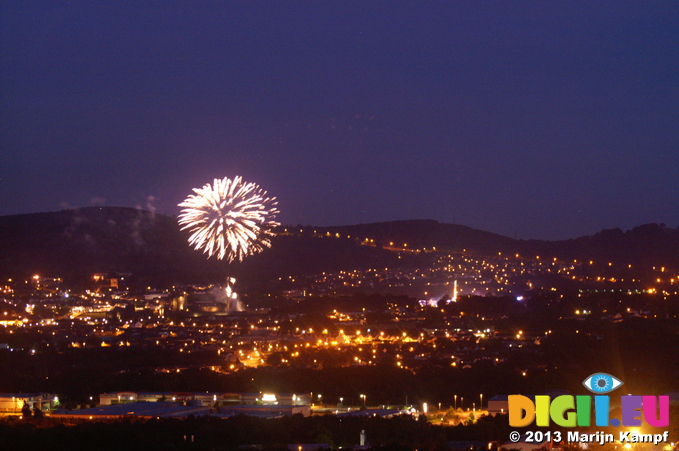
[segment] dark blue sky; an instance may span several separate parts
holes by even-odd
[[[278,197],[281,223],[333,225],[428,217],[522,238],[562,239],[595,233],[603,228],[628,228],[651,221],[679,227],[679,4],[675,2],[607,1],[251,1],[48,1],[5,1],[0,4],[0,215],[24,213],[91,205],[140,206],[172,215],[191,189],[219,177],[241,175]]]

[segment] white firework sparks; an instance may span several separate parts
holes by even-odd
[[[178,219],[181,230],[190,230],[189,244],[197,250],[201,249],[210,257],[214,255],[219,259],[225,259],[230,262],[236,259],[242,261],[245,257],[259,252],[271,245],[272,228],[280,224],[273,220],[278,212],[275,199],[266,197],[266,192],[253,183],[244,183],[238,175],[232,180],[228,178],[214,180],[213,185],[207,184],[201,188],[193,188],[194,193],[178,205],[183,208]]]

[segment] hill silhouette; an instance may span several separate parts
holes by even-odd
[[[394,249],[421,249],[458,252],[465,250],[468,254],[495,255],[499,252],[562,259],[607,261],[620,265],[662,265],[668,268],[679,268],[679,230],[656,224],[646,224],[625,232],[620,229],[603,230],[595,235],[560,241],[518,240],[460,225],[442,223],[432,220],[399,221],[331,227],[291,226],[280,228],[271,248],[240,263],[226,264],[192,249],[187,243],[187,233],[180,231],[175,218],[146,211],[119,207],[92,207],[64,211],[0,217],[0,277],[27,277],[34,274],[85,281],[95,273],[131,273],[142,283],[163,284],[189,282],[219,282],[227,275],[234,275],[249,283],[268,278],[360,268],[421,264],[428,254],[394,252]]]
[[[64,211],[0,217],[0,276],[4,278],[27,278],[34,274],[50,277],[61,277],[73,282],[86,282],[95,273],[131,273],[139,285],[156,284],[222,282],[227,275],[242,278],[245,283],[283,275],[338,270],[357,265],[390,265],[398,262],[398,257],[389,251],[366,247],[349,240],[331,240],[283,234],[274,238],[274,246],[262,253],[248,258],[244,263],[236,262],[229,264],[192,249],[187,243],[188,233],[180,230],[175,218],[146,211],[119,207],[90,207]]]
[[[117,272],[139,274],[152,280],[161,275],[165,279],[189,277],[199,280],[209,278],[221,269],[219,263],[214,261],[205,261],[200,254],[193,253],[182,236],[174,218],[134,209],[111,207],[92,207],[65,211],[0,217],[0,273],[12,277],[25,277],[35,273],[54,277],[58,276],[74,280],[87,279],[94,273]]]

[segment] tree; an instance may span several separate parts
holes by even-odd
[[[475,420],[475,417],[473,413],[470,413],[465,424],[470,425],[474,424]]]
[[[32,413],[30,406],[28,405],[26,401],[24,401],[24,403],[21,412],[22,410],[22,416],[26,418],[30,417]]]

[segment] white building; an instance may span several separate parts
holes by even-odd
[[[48,411],[53,410],[58,401],[56,395],[48,393],[0,393],[0,415],[21,415],[24,404],[25,402],[32,410],[36,408],[42,411]]]

